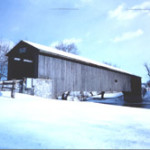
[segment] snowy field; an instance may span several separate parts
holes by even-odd
[[[76,102],[70,101],[52,100],[44,99],[27,95],[21,94],[17,94],[15,99],[10,99],[10,92],[3,92],[0,97],[0,148],[3,149],[47,149],[57,149],[57,148],[61,149],[65,148],[66,149],[78,148],[99,149],[109,148],[114,149],[124,148],[125,149],[150,149],[150,109],[135,108],[118,106],[88,102]]]

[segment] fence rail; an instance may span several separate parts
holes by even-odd
[[[11,92],[11,98],[15,98],[15,93],[16,83],[20,82],[20,80],[12,80],[10,81],[1,81],[0,83],[1,87],[1,91],[3,91],[5,89],[9,89]]]

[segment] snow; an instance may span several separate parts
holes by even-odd
[[[146,101],[150,102],[150,91],[146,91],[145,95],[143,97],[144,101]]]
[[[92,99],[90,98],[86,100],[89,102],[100,103],[107,104],[120,105],[122,105],[120,106],[127,104],[124,102],[124,98],[122,97],[117,97],[119,98],[115,98],[101,99],[97,98],[99,99]],[[131,105],[131,104],[130,103],[130,105]]]
[[[124,98],[124,94],[121,92],[111,92],[113,93],[108,92],[110,93],[105,93],[104,96],[103,100],[101,97],[101,93],[100,95],[95,95],[91,97],[89,97],[85,100],[89,102],[101,103],[108,104],[123,105],[125,104]]]
[[[116,92],[114,93],[104,93],[104,98],[115,98],[123,96],[123,93],[121,92]],[[101,99],[101,95],[96,95],[91,98],[94,98]]]
[[[127,149],[146,149],[150,148],[150,122],[149,118],[150,114],[150,109],[133,108],[103,104],[84,102],[63,101],[59,100],[52,100],[21,94],[16,93],[16,98],[11,100],[10,96],[10,92],[2,92],[0,98],[0,148],[3,149],[47,149],[61,149],[65,148],[72,149],[82,148],[89,149],[103,149],[107,148],[116,149],[122,148]]]
[[[23,40],[23,42],[27,43],[27,44],[31,45],[36,48],[40,50],[40,51],[44,53],[48,53],[61,56],[62,57],[73,59],[77,60],[78,61],[84,62],[89,64],[93,64],[99,66],[107,68],[111,70],[112,70],[124,73],[131,75],[134,75],[128,72],[112,66],[105,64],[101,63],[91,60],[84,58],[80,56],[69,53],[62,51],[59,50],[55,48],[46,46],[39,44],[28,41]],[[134,76],[136,76],[135,74]]]

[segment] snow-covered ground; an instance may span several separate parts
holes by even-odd
[[[16,148],[23,149],[54,149],[61,148],[59,149],[68,148],[86,148],[91,149],[95,148],[102,149],[107,148],[116,149],[122,148],[127,149],[150,149],[150,109],[134,108],[110,105],[85,102],[76,102],[70,101],[52,100],[44,99],[37,97],[21,94],[17,94],[15,99],[10,99],[10,92],[2,92],[2,95],[0,97],[0,148],[3,149],[18,149]]]
[[[121,92],[117,92],[113,93],[104,93],[104,98],[113,98],[122,97],[123,95],[123,93]],[[100,99],[101,99],[101,95],[96,95],[91,98]]]
[[[87,98],[86,101],[91,102],[100,103],[109,104],[124,105],[124,96],[122,92],[116,92],[114,93],[105,93],[104,95],[104,99],[101,98],[101,95],[97,95]]]

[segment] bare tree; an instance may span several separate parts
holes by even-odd
[[[147,72],[147,74],[149,77],[150,78],[150,69],[150,65],[146,63],[145,62],[144,66]],[[150,87],[150,79],[145,83],[147,84],[145,85],[148,87]]]
[[[118,66],[109,62],[104,62],[106,61],[102,62],[107,65],[112,66],[118,68],[120,68]]]
[[[4,77],[6,80],[7,76],[7,69],[8,61],[6,55],[8,53],[9,49],[9,44],[2,41],[0,41],[0,79],[1,81]]]
[[[78,50],[75,44],[73,43],[68,44],[61,42],[59,43],[57,43],[59,44],[55,46],[55,48],[61,50],[65,52],[72,53],[78,55]]]
[[[146,69],[148,75],[150,78],[150,67],[146,62],[144,65]]]

